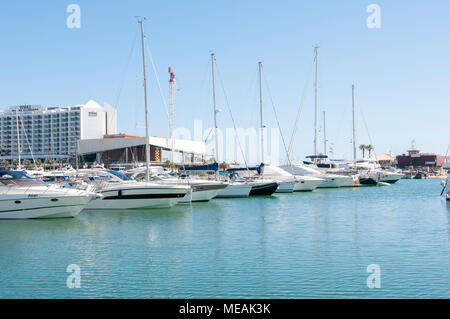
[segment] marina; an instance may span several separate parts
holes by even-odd
[[[450,148],[446,83],[449,72],[438,58],[449,49],[442,30],[450,30],[442,10],[433,11],[433,24],[416,17],[402,21],[405,6],[348,3],[330,7],[293,1],[288,3],[186,3],[132,2],[100,8],[100,2],[67,5],[63,31],[56,28],[56,7],[45,4],[24,12],[13,5],[0,22],[9,22],[2,37],[7,48],[0,60],[0,69],[5,69],[0,115],[0,299],[267,299],[418,299],[423,298],[450,299]],[[239,302],[220,308],[185,301],[178,314],[211,315],[223,308],[226,315],[242,314]],[[45,7],[45,23],[28,24]],[[406,8],[419,15],[429,9],[422,4]],[[411,35],[410,20],[422,25]],[[21,11],[23,25],[11,18]],[[432,38],[437,49],[427,52]]]
[[[450,263],[449,244],[450,203],[439,196],[441,186],[438,180],[402,180],[390,187],[331,188],[299,193],[237,199],[215,199],[209,202],[174,206],[170,209],[95,211],[84,211],[75,218],[43,220],[13,220],[0,222],[0,268],[0,295],[4,298],[420,298],[449,298]],[[382,289],[373,290],[366,287],[367,267],[371,264],[379,264],[382,274]],[[67,264],[80,265],[82,278],[80,289],[66,289]]]

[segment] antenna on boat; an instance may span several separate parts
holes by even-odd
[[[146,73],[145,56],[145,51],[144,47],[145,45],[144,43],[145,39],[143,27],[143,20],[145,20],[145,18],[142,19],[137,22],[140,24],[141,35],[142,49],[143,71],[143,81],[144,91],[145,113],[145,147],[146,169],[146,181],[149,182],[150,178],[149,170],[150,154],[149,136],[148,129],[148,114],[147,91]]]

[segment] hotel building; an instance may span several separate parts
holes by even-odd
[[[33,159],[63,158],[67,159],[76,155],[79,141],[86,139],[99,139],[106,135],[115,134],[117,125],[116,110],[105,102],[103,107],[91,100],[85,104],[66,107],[43,107],[39,105],[32,105],[14,106],[0,112],[0,158],[9,160],[18,158],[19,152],[21,159]]]

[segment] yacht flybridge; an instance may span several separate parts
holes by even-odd
[[[73,217],[77,215],[92,201],[100,197],[99,195],[81,190],[60,187],[55,185],[50,186],[22,171],[14,171],[2,170],[0,173],[0,219],[19,219],[42,218],[58,218]]]

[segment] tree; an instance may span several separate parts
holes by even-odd
[[[219,169],[226,170],[228,168],[228,164],[224,161],[223,162],[219,164]]]
[[[4,169],[9,169],[10,165],[9,161],[5,160],[4,160],[0,163],[0,167],[2,167]]]
[[[374,149],[372,145],[370,144],[366,146],[366,149],[369,153],[369,159],[371,157],[371,153],[373,150]]]
[[[23,163],[24,166],[28,168],[29,167],[31,166],[31,161],[29,160],[25,160]]]
[[[366,145],[362,144],[359,146],[360,151],[361,149],[363,153],[363,159],[365,156],[365,151],[367,147]]]
[[[169,160],[167,160],[163,163],[163,167],[166,168],[170,168],[170,164],[171,164]]]

